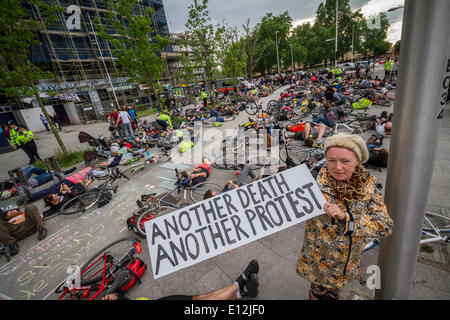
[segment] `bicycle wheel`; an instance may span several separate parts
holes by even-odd
[[[159,212],[157,207],[155,207],[151,208],[142,213],[139,217],[136,224],[137,228],[136,229],[137,232],[141,237],[146,238],[145,226],[145,222],[146,222],[155,218],[158,216],[166,214],[175,210],[175,208],[168,206],[159,206]]]
[[[308,162],[310,159],[310,153],[308,148],[304,147],[298,147],[296,148],[291,148],[289,155],[293,162],[297,165],[299,165]]]
[[[437,232],[445,233],[449,233],[450,231],[450,218],[440,214],[430,212],[426,212],[423,230],[425,231],[432,232],[434,231],[433,227],[434,227],[439,231]]]
[[[255,115],[259,109],[257,104],[253,102],[248,102],[245,107],[246,112],[250,115]]]
[[[275,100],[270,100],[272,101],[269,101],[266,107],[266,112],[270,115],[275,115],[279,113],[281,106],[279,102]]]
[[[292,143],[286,146],[286,145],[281,146],[279,152],[279,157],[282,162],[286,163],[287,155],[291,156],[291,152],[292,153],[294,149],[303,148],[303,145],[300,142],[296,143]]]
[[[207,182],[204,182],[192,187],[191,186],[190,195],[191,200],[195,203],[203,200],[204,194],[209,190],[219,193],[222,191],[223,187],[220,186],[216,184]]]
[[[115,241],[100,250],[82,265],[80,278],[82,287],[101,281],[103,277],[103,272],[107,277],[114,273],[119,269],[126,268],[133,257],[137,252],[136,247],[135,249],[136,242],[141,242],[135,238],[124,238]]]
[[[99,189],[92,189],[81,194],[75,197],[64,204],[60,209],[60,213],[67,215],[84,212],[93,207],[96,203],[100,197],[101,193]]]

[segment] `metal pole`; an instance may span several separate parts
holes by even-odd
[[[292,44],[290,45],[291,51],[291,60],[292,68],[291,66],[292,72],[292,73],[294,72],[294,68],[293,57],[293,51]]]
[[[415,276],[415,270],[429,188],[431,180],[435,155],[437,130],[439,123],[437,118],[440,107],[439,101],[441,85],[448,62],[448,36],[450,32],[448,21],[448,12],[450,12],[450,0],[405,0],[401,41],[399,77],[394,108],[393,133],[391,138],[389,162],[385,194],[385,201],[390,215],[394,221],[393,236],[382,241],[379,256],[379,264],[381,272],[381,288],[375,291],[375,299],[408,299]]]
[[[277,62],[278,74],[280,74],[279,56],[278,51],[278,44],[277,35],[279,31],[277,31],[275,32],[276,38],[276,48],[277,58]]]
[[[336,26],[335,43],[335,61],[334,66],[335,64],[335,70],[337,67],[337,60],[338,42],[338,0],[336,0]]]
[[[351,63],[353,63],[354,53],[354,24],[352,27],[352,46],[351,44],[352,48],[351,61]]]

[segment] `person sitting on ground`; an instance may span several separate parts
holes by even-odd
[[[378,133],[385,137],[389,137],[391,135],[392,127],[392,115],[388,116],[387,117],[387,112],[384,111],[380,117],[380,119],[377,123],[376,125],[376,129],[377,133]]]
[[[368,139],[366,144],[369,152],[369,158],[366,164],[382,167],[387,167],[388,162],[389,152],[387,149],[381,147],[383,139],[383,136],[378,136],[374,134],[370,137]]]
[[[339,107],[335,106],[331,106],[331,104],[326,102],[323,106],[322,114],[317,117],[312,121],[315,123],[322,123],[326,125],[326,126],[333,129],[336,123],[339,118],[339,116],[344,114],[344,111]]]
[[[156,121],[157,123],[162,126],[164,132],[165,130],[169,135],[172,134],[173,128],[173,127],[170,116],[166,114],[162,113],[161,113],[157,116]]]
[[[19,251],[19,246],[17,241],[21,240],[38,231],[38,241],[45,239],[47,235],[47,230],[44,226],[44,223],[36,206],[31,204],[26,206],[24,211],[22,213],[16,204],[12,204],[0,210],[1,217],[0,220],[0,241],[4,246],[9,248],[9,252],[10,256],[15,256]]]
[[[191,296],[183,295],[175,295],[163,297],[157,300],[235,300],[240,299],[245,296],[256,298],[259,293],[259,284],[258,280],[259,264],[257,260],[252,260],[248,265],[242,274],[238,277],[234,283],[223,288],[204,294]],[[101,300],[129,300],[129,298],[122,294],[116,293],[112,293],[104,296]],[[138,298],[138,300],[147,300],[147,298]]]
[[[310,147],[318,148],[322,148],[323,146],[323,142],[322,138],[331,135],[332,131],[332,129],[328,127],[321,123],[317,124],[313,122],[306,122],[305,125],[304,130],[304,134],[305,146]]]

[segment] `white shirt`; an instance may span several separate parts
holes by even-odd
[[[121,111],[118,116],[118,118],[120,118],[124,124],[126,123],[130,123],[129,115],[127,111]]]

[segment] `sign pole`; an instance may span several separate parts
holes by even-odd
[[[381,288],[375,291],[375,299],[408,299],[415,276],[415,271],[425,211],[435,158],[437,130],[439,123],[438,116],[441,109],[442,93],[446,91],[441,87],[446,73],[450,74],[448,46],[450,1],[446,0],[405,0],[400,55],[400,64],[394,112],[392,136],[390,146],[390,153],[385,194],[385,201],[390,215],[394,221],[394,231],[392,236],[382,241],[379,256],[379,264],[381,271]]]

